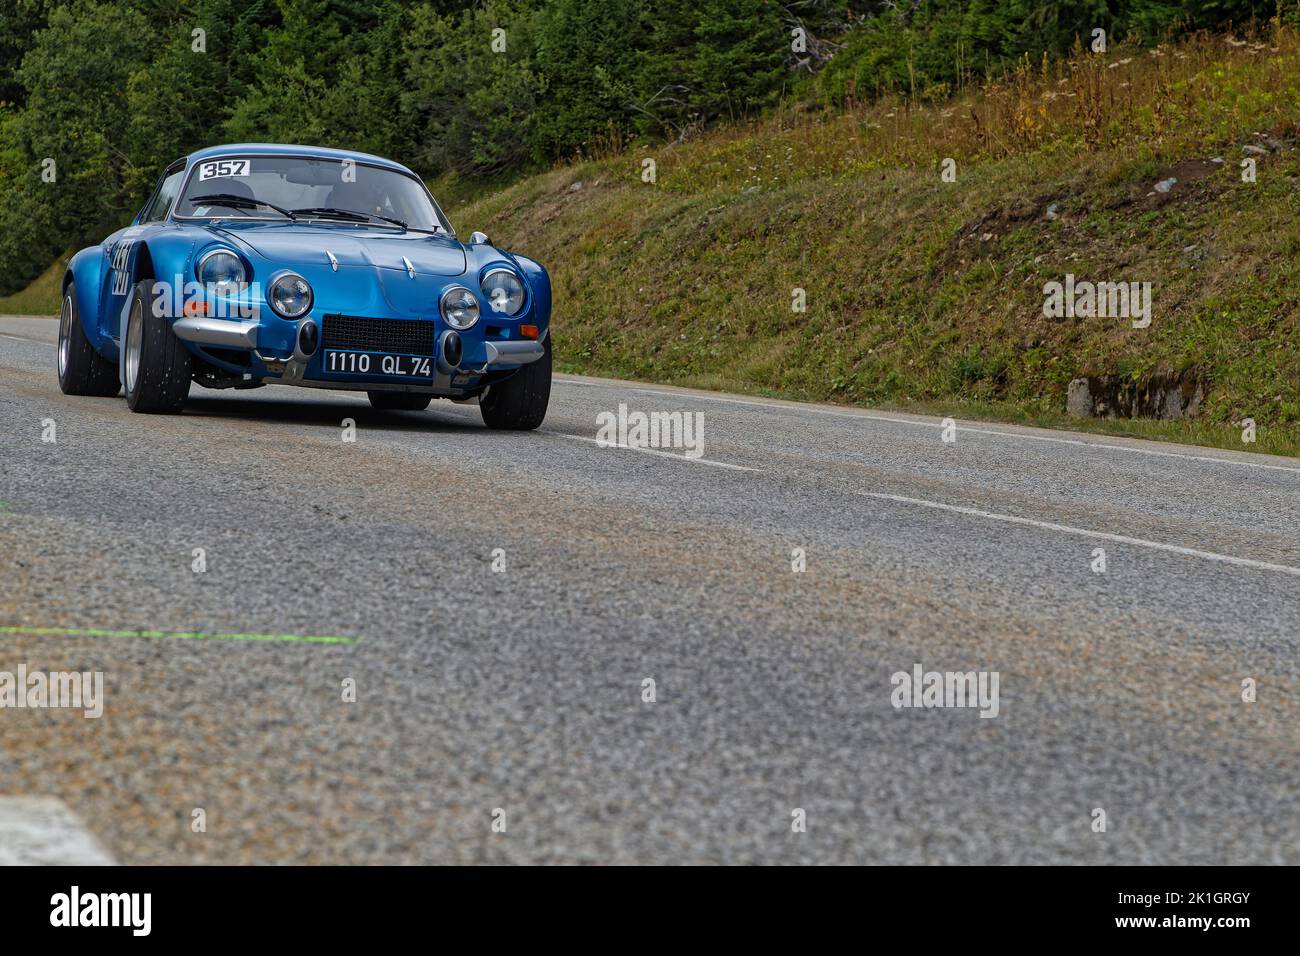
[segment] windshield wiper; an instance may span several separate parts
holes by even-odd
[[[188,200],[191,206],[206,205],[217,205],[240,209],[252,209],[264,207],[275,211],[290,219],[296,219],[294,212],[271,203],[232,194],[220,193],[193,197]]]
[[[404,229],[408,229],[408,225],[404,220],[373,213],[369,213],[332,207],[309,207],[294,209],[293,213],[308,214],[321,214],[347,221],[364,222],[371,220],[378,220],[389,223]]]

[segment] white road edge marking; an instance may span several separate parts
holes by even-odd
[[[677,398],[684,397],[698,398],[710,401],[780,410],[886,422],[928,428],[942,428],[942,422],[936,422],[897,417],[875,413],[826,409],[796,403],[786,404],[739,399],[721,396],[669,392],[645,387],[598,382],[582,381],[573,378],[557,377],[557,381],[576,386],[618,389]],[[1026,432],[1010,432],[958,424],[957,431],[1002,437],[1109,450],[1225,465],[1232,465],[1300,474],[1300,466],[1289,466],[1204,455],[1188,454],[1035,434]],[[1,333],[0,337],[56,348],[58,343]],[[729,466],[737,469],[755,471],[738,466]]]
[[[27,865],[114,865],[114,860],[72,811],[58,798],[47,796],[0,796],[0,866]]]
[[[1023,517],[989,512],[967,507],[885,493],[859,491],[855,494],[882,500],[913,505],[992,520],[1023,525],[1123,544],[1142,547],[1192,557],[1261,570],[1265,570],[1300,576],[1300,567],[1282,565],[1251,559],[1219,554],[1160,542],[1086,529]]]
[[[562,437],[591,443],[602,447],[636,451],[682,461],[741,471],[756,472],[761,470],[725,462],[700,458],[689,458],[685,456],[655,449],[642,448],[628,445],[612,445],[604,443],[598,439],[584,436],[580,436],[559,432],[547,432]]]
[[[855,494],[880,500],[902,503],[997,521],[1016,524],[1171,553],[1243,567],[1300,576],[1300,567],[1279,564],[1205,551],[1178,545],[1087,529],[1036,519],[990,512],[968,507],[880,492],[854,491]],[[756,472],[761,470],[727,463],[702,459],[688,459],[683,456],[657,450],[617,445],[603,445],[661,455],[666,457],[732,469]],[[556,432],[550,432],[566,438],[602,445],[597,439]],[[1062,440],[1087,446],[1093,443],[1070,440]],[[1210,461],[1224,461],[1224,459],[1206,458]],[[654,392],[655,394],[672,395],[666,392]],[[714,399],[720,401],[738,401],[730,399]],[[1173,454],[1172,457],[1193,457]],[[993,434],[1010,434],[998,432],[989,432]],[[1283,467],[1254,465],[1258,467]]]
[[[0,333],[0,337],[29,344],[35,344],[44,345],[47,347],[57,347],[57,342],[49,342],[42,339],[37,339],[24,337],[5,333]]]
[[[672,392],[637,386],[627,386],[563,378],[558,380],[575,386],[621,389],[675,398],[697,398],[709,401],[789,411],[886,422],[930,428],[942,428],[942,422],[912,419],[862,411],[842,411],[792,403],[786,404],[733,398],[722,396]],[[959,424],[956,431],[991,435],[1009,438],[1103,449],[1148,455],[1295,473],[1300,474],[1300,466],[1290,466],[1205,455],[1197,455],[1027,433],[1011,432]]]

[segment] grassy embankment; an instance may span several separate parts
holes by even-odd
[[[792,109],[752,126],[720,130],[683,144],[650,146],[540,174],[498,190],[447,203],[458,230],[483,229],[498,243],[546,262],[555,280],[555,331],[563,370],[702,387],[1052,425],[1063,425],[1066,385],[1084,373],[1142,378],[1163,370],[1201,369],[1211,384],[1200,418],[1188,422],[1094,421],[1091,429],[1278,453],[1300,454],[1300,124],[1300,37],[1282,32],[1253,41],[1206,37],[1152,52],[1118,51],[1050,66],[1027,64],[1019,73],[959,99],[934,104],[882,103],[835,114]],[[1048,320],[1042,316],[1043,284],[1070,272],[1080,279],[1153,282],[1153,321],[1144,331],[1121,319]],[[1238,420],[1257,421],[1257,444],[1244,446]],[[957,182],[941,182],[940,165],[947,156],[957,161]],[[1254,154],[1258,181],[1242,183],[1240,162]],[[644,158],[656,160],[656,183],[641,181]],[[807,312],[791,308],[795,288],[806,290]],[[1166,196],[1152,187],[1172,175],[1180,180]]]
[[[0,314],[23,315],[57,315],[59,310],[61,281],[67,265],[66,260],[61,258],[53,263],[24,289],[10,295],[0,297]]]

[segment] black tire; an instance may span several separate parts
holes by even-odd
[[[514,430],[532,430],[540,426],[544,420],[549,400],[552,376],[552,348],[550,335],[545,341],[543,357],[525,366],[505,381],[490,385],[480,400],[480,409],[485,425],[491,429]]]
[[[174,332],[167,318],[154,314],[150,294],[151,280],[142,280],[135,285],[127,315],[127,326],[122,337],[124,382],[128,404],[132,411],[144,413],[177,414],[182,410],[191,382],[191,356]]]
[[[431,401],[431,396],[408,392],[368,391],[367,394],[372,407],[379,410],[400,410],[417,411],[426,409]]]
[[[61,306],[57,363],[59,384],[63,394],[112,397],[117,395],[120,389],[117,366],[99,355],[86,337],[79,312],[73,283],[69,283],[64,292]]]

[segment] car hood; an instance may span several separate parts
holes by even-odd
[[[460,276],[466,271],[466,258],[463,246],[454,238],[388,229],[304,225],[285,223],[223,223],[211,227],[211,231],[235,238],[267,261],[288,266],[328,262],[331,255],[342,266],[364,266],[408,272],[407,261],[418,276]]]

